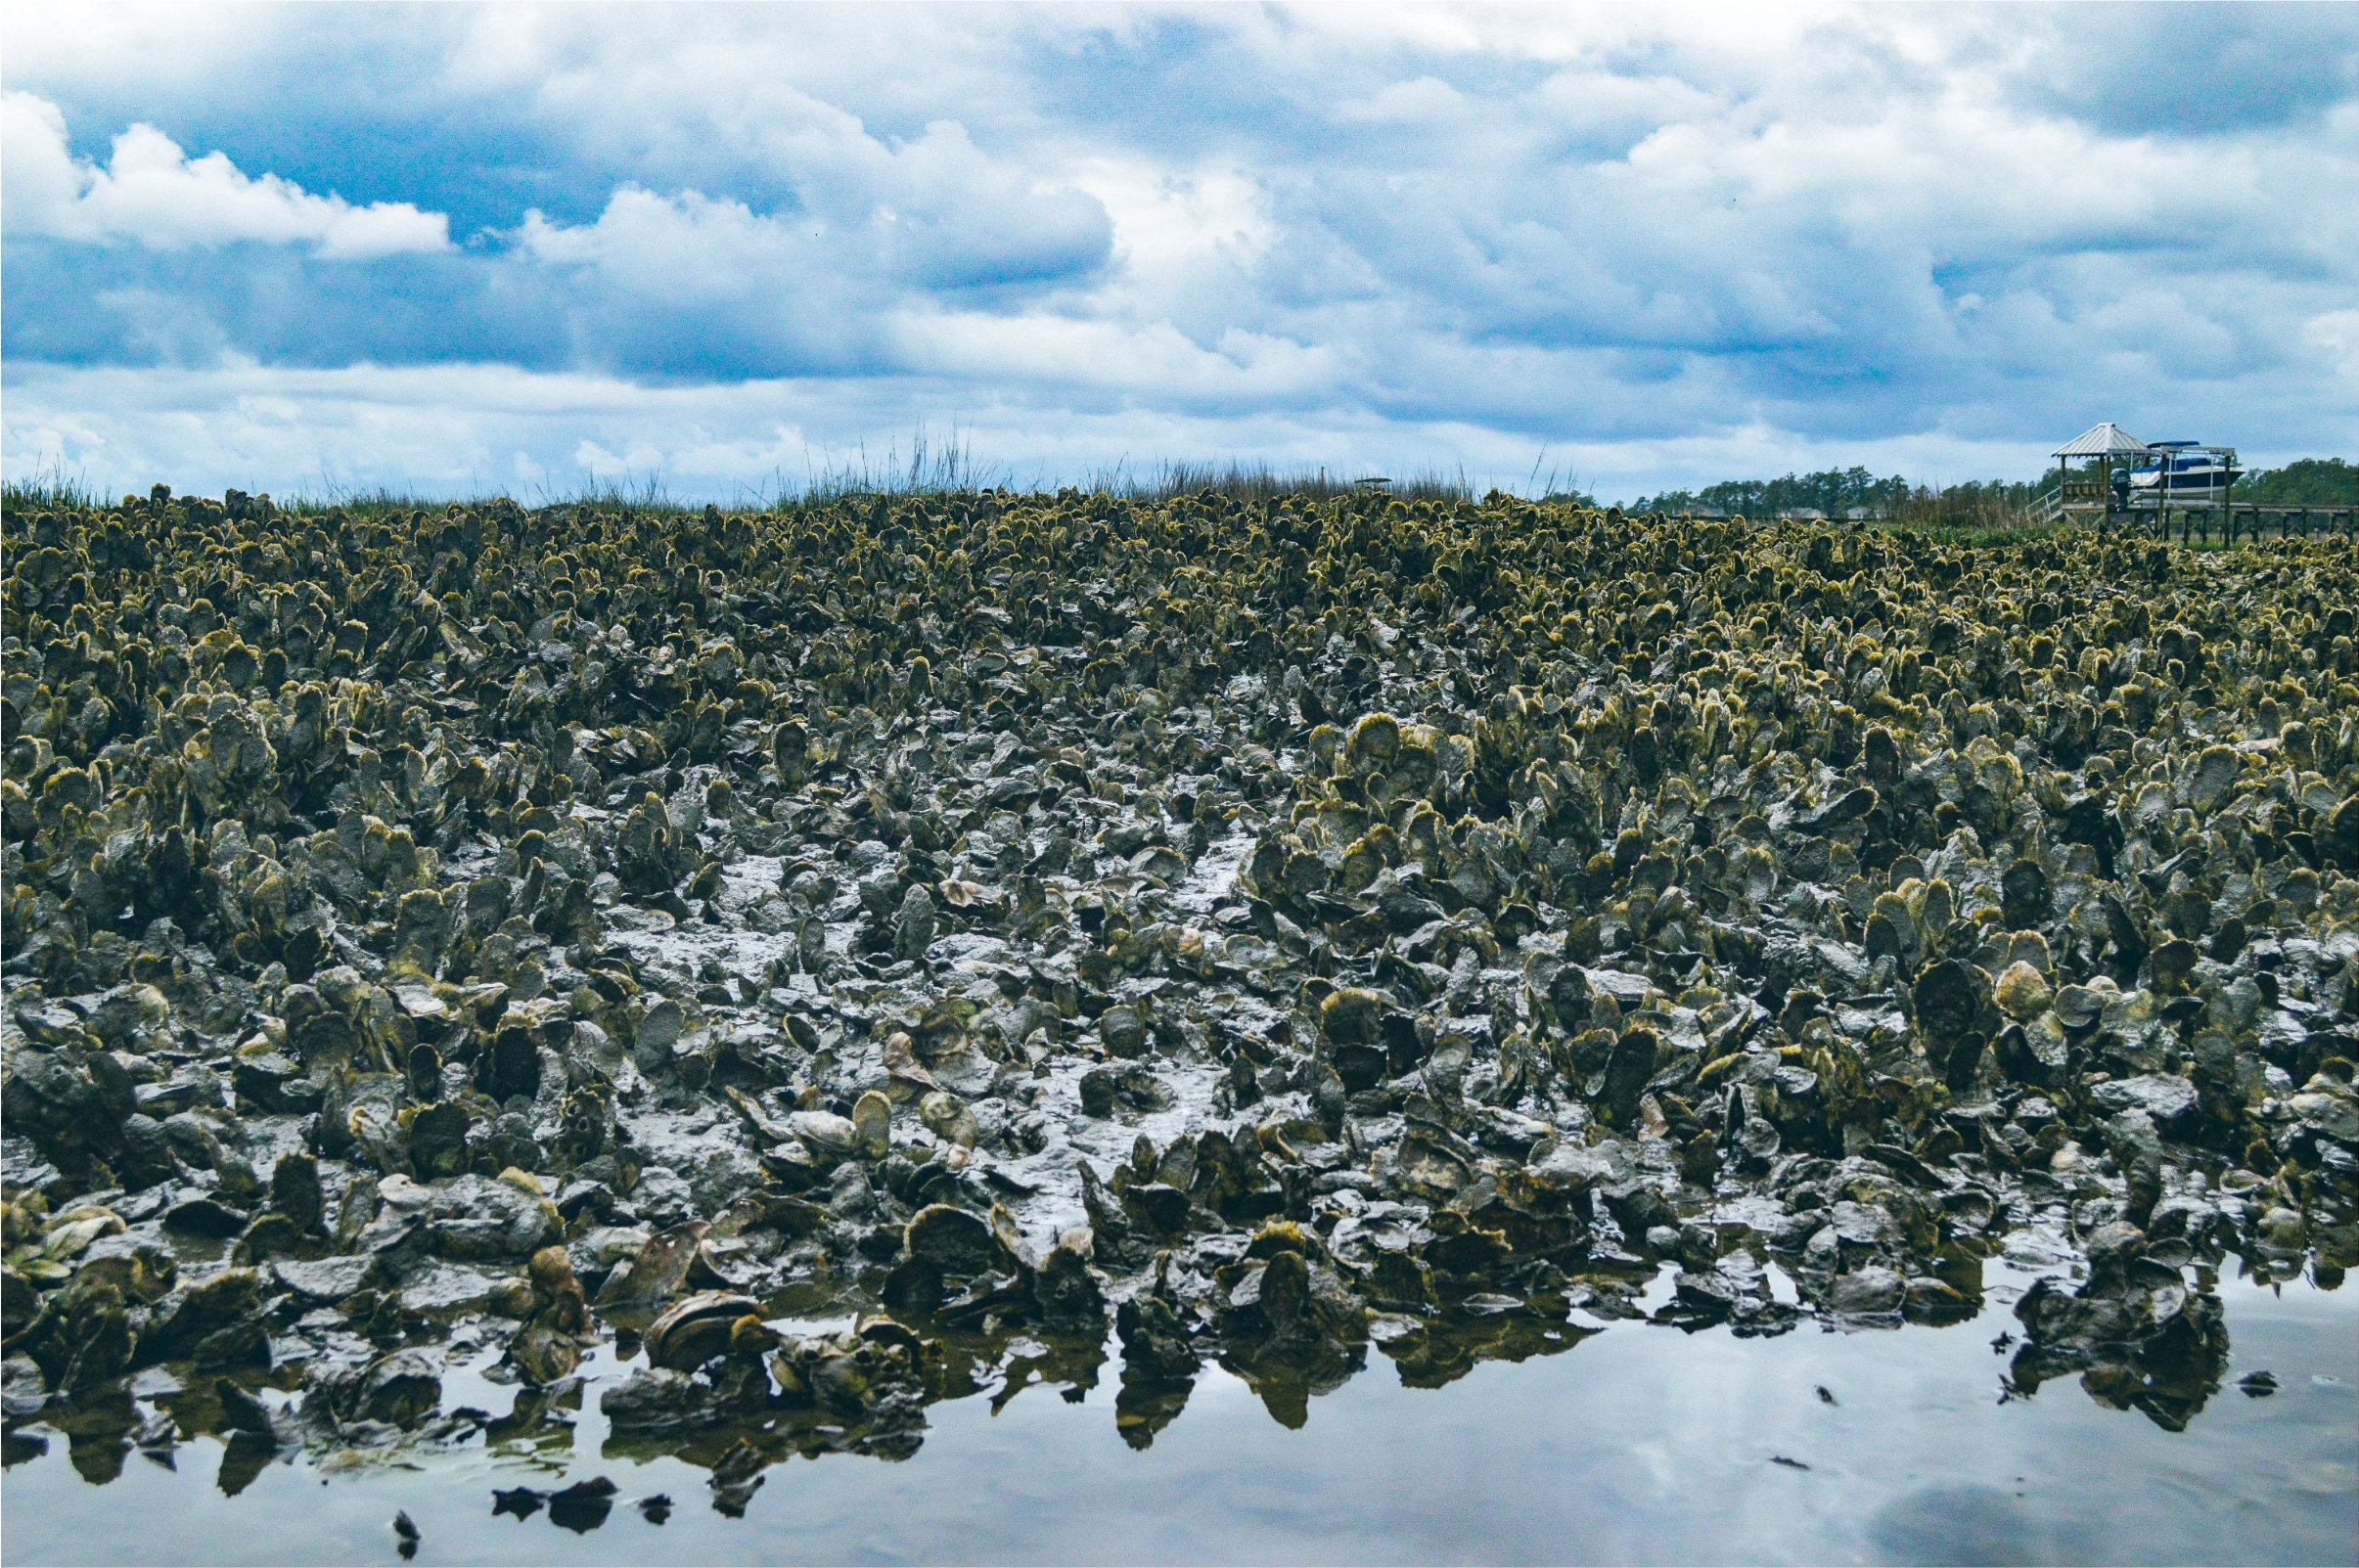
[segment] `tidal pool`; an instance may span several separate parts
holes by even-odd
[[[1376,1348],[1368,1371],[1312,1402],[1299,1430],[1280,1425],[1242,1379],[1207,1366],[1179,1417],[1135,1450],[1115,1427],[1113,1361],[1091,1388],[1046,1382],[931,1407],[922,1447],[898,1462],[840,1454],[771,1466],[737,1518],[714,1508],[706,1468],[607,1454],[596,1391],[628,1366],[597,1361],[568,1447],[475,1451],[424,1464],[326,1472],[306,1459],[274,1459],[225,1497],[221,1441],[180,1444],[171,1468],[132,1452],[108,1485],[84,1481],[62,1432],[18,1427],[0,1492],[0,1546],[10,1563],[398,1561],[397,1512],[417,1525],[416,1563],[1065,1561],[2203,1562],[2359,1562],[2359,1292],[2221,1279],[2233,1350],[2219,1387],[2180,1432],[2100,1403],[2068,1379],[2014,1396],[2003,1383],[2012,1303],[2031,1277],[1994,1262],[1988,1307],[1957,1326],[1837,1333],[1811,1326],[1769,1339],[1626,1321],[1550,1340],[1528,1327],[1529,1360],[1481,1362],[1440,1388],[1407,1386]],[[495,1511],[495,1492],[527,1487],[543,1495],[602,1477],[613,1492]],[[444,1402],[494,1405],[512,1391],[453,1375]],[[2248,1395],[2239,1380],[2271,1372],[2276,1392]]]

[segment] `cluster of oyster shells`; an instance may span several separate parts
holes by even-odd
[[[980,494],[841,501],[762,515],[492,505],[361,515],[169,496],[9,515],[1,663],[6,1438],[14,1458],[65,1432],[85,1475],[214,1431],[231,1488],[280,1455],[559,1448],[593,1384],[616,1452],[688,1455],[731,1509],[789,1453],[908,1453],[933,1400],[1118,1376],[1115,1421],[1144,1447],[1216,1360],[1290,1424],[1378,1353],[1414,1384],[1570,1346],[1617,1317],[1756,1332],[1973,1318],[1999,1259],[2030,1272],[2013,1386],[2076,1371],[2096,1398],[2179,1425],[2215,1390],[2226,1356],[2217,1269],[2337,1282],[2354,1258],[2359,778],[2351,541],[2293,540],[2217,554],[2089,532],[1973,550],[1903,532],[1652,517],[1530,503]],[[519,1385],[498,1419],[445,1396],[456,1366]]]

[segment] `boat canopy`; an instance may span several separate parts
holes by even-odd
[[[2061,459],[2128,456],[2145,456],[2151,451],[2150,447],[2124,431],[2111,422],[2105,421],[2050,455]]]

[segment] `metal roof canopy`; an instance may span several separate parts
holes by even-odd
[[[2111,422],[2105,421],[2050,455],[2061,459],[2148,455],[2152,450],[2149,445],[2127,434]]]

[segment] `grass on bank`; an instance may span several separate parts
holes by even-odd
[[[1481,498],[1464,470],[1418,469],[1395,474],[1337,470],[1321,466],[1283,469],[1262,461],[1165,461],[1136,469],[1125,461],[1091,470],[1077,485],[1058,488],[1156,504],[1208,492],[1248,505],[1292,498],[1317,503],[1373,490],[1404,501],[1473,504]],[[1008,471],[978,464],[962,440],[933,446],[920,430],[906,458],[893,448],[878,459],[860,448],[847,458],[824,460],[797,481],[777,472],[767,484],[736,487],[723,512],[776,512],[856,498],[1047,493],[1050,486],[1019,487]],[[660,474],[589,479],[570,489],[543,485],[457,494],[395,487],[347,485],[326,476],[304,493],[272,498],[277,511],[303,517],[339,508],[349,516],[377,516],[506,501],[533,510],[555,506],[598,508],[662,515],[701,511],[705,502],[675,497]],[[57,467],[0,486],[0,505],[9,511],[104,507],[113,499],[84,476]],[[2031,536],[2009,525],[2009,514],[1974,493],[1965,505],[1913,507],[1887,521],[1961,539],[2004,532],[2016,538]],[[1603,504],[1551,473],[1545,492],[1524,499],[1588,507]]]
[[[1257,503],[1284,498],[1323,501],[1372,489],[1406,500],[1473,503],[1479,497],[1462,473],[1426,470],[1382,484],[1338,475],[1323,468],[1294,470],[1233,463],[1165,463],[1136,473],[1121,466],[1094,471],[1070,490],[1155,503],[1209,491],[1238,502]],[[568,490],[541,486],[460,495],[392,488],[327,485],[314,492],[271,498],[276,511],[300,517],[337,510],[353,516],[375,516],[508,501],[531,510],[560,506],[597,508],[661,515],[701,512],[706,502],[674,497],[659,475],[636,479],[592,481]],[[918,470],[883,470],[856,462],[825,470],[804,485],[743,487],[720,508],[725,512],[779,512],[858,498],[1054,493],[1043,487],[1027,492],[1005,482],[1005,475],[979,473],[946,462]],[[41,474],[8,481],[0,491],[0,507],[9,512],[106,507],[114,499],[76,477]],[[1588,498],[1552,496],[1546,499],[1584,501]]]
[[[1774,501],[1839,500],[1834,489],[1879,488],[1879,515],[1851,524],[1923,536],[1940,544],[1974,547],[2017,545],[2061,535],[2080,525],[2061,520],[2041,525],[2021,525],[2019,494],[2031,487],[2001,482],[1908,487],[1899,479],[1877,482],[1858,470],[1762,483],[1733,481],[1709,490],[1640,498],[1626,510],[1710,515],[1725,511],[1711,501],[1750,501],[1756,521],[1774,516]],[[1427,468],[1393,475],[1333,470],[1323,466],[1289,469],[1233,459],[1223,462],[1166,460],[1136,470],[1126,460],[1092,470],[1081,482],[1053,493],[1102,494],[1154,504],[1207,492],[1253,506],[1288,498],[1316,503],[1373,490],[1408,501],[1471,504],[1480,499],[1465,472]],[[978,463],[965,434],[953,426],[949,440],[936,442],[919,426],[905,454],[897,442],[879,457],[861,446],[842,458],[824,453],[797,481],[777,470],[767,484],[737,487],[724,512],[783,512],[856,498],[1052,493],[1045,483],[1019,487],[1009,470]],[[302,517],[340,509],[348,515],[374,517],[506,501],[527,508],[580,507],[662,515],[701,512],[705,502],[674,497],[660,474],[587,479],[570,490],[542,485],[461,496],[384,486],[349,486],[324,474],[314,490],[272,500],[278,511]],[[2313,459],[2247,474],[2238,496],[2267,505],[2347,505],[2359,488],[2359,466],[2336,459]],[[104,508],[112,499],[83,473],[58,466],[0,484],[0,508],[8,512]],[[1601,505],[1551,470],[1544,492],[1523,499],[1594,507]],[[2233,548],[2192,540],[2198,548]],[[1838,511],[1830,525],[1847,525]]]

